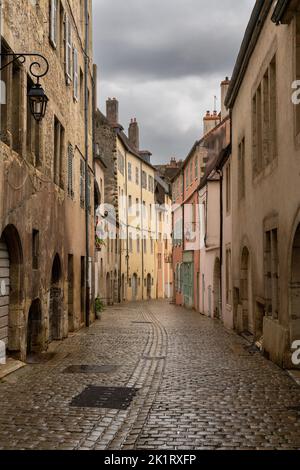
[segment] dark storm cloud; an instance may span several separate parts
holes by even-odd
[[[120,101],[121,117],[125,126],[130,117],[137,116],[140,123],[143,145],[154,151],[156,160],[165,159],[174,154],[184,157],[196,138],[200,137],[202,116],[206,109],[212,108],[213,96],[219,94],[218,85],[225,76],[231,74],[234,63],[254,0],[94,0],[94,58],[99,67],[100,82],[99,86],[100,102],[102,109],[107,96],[116,96]]]

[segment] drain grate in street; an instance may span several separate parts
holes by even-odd
[[[114,365],[72,365],[67,367],[67,368],[63,370],[63,373],[78,374],[99,374],[115,372],[118,368],[120,366]]]
[[[131,323],[136,324],[152,324],[152,322],[148,321],[134,321]]]
[[[132,399],[136,396],[137,389],[133,388],[123,387],[114,387],[88,386],[84,391],[77,396],[73,398],[70,405],[74,407],[82,407],[101,408],[121,410],[125,410],[130,406]]]
[[[147,360],[162,360],[166,359],[166,356],[142,356],[142,359]]]

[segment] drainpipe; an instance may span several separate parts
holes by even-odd
[[[89,168],[88,161],[89,153],[88,130],[89,132],[88,123],[89,116],[88,89],[89,59],[89,25],[88,4],[88,0],[85,0],[85,66],[84,70],[85,80],[85,110],[84,114],[85,126],[85,218],[86,240],[86,268],[85,279],[86,303],[85,307],[86,311],[86,326],[89,327],[90,325],[90,288],[91,290],[89,275],[89,260],[90,256],[89,237],[89,203],[90,199],[89,188]]]
[[[220,264],[221,268],[220,279],[220,293],[221,311],[222,313],[223,301],[223,279],[222,275],[223,265],[223,170],[218,170],[218,172],[220,176]]]
[[[126,202],[126,237],[127,241],[126,246],[126,251],[127,271],[127,284],[129,281],[129,228],[128,199],[128,168],[127,155],[127,151],[125,151],[125,182]]]
[[[142,284],[142,300],[144,300],[144,237],[143,239],[144,233],[144,225],[143,221],[144,215],[143,195],[142,178],[142,162],[140,162],[140,175],[141,193],[140,191],[141,197],[140,205],[141,209],[141,236],[142,234],[141,238],[142,258],[142,280],[141,278]]]

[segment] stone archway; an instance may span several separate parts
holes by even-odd
[[[0,340],[4,341],[8,350],[12,352],[21,352],[21,356],[25,357],[26,351],[21,351],[22,338],[21,337],[25,327],[23,317],[23,306],[22,277],[23,255],[21,241],[17,229],[12,225],[8,225],[4,230],[0,238]]]
[[[214,284],[213,288],[214,308],[214,318],[220,319],[221,317],[221,268],[220,259],[216,257],[214,268]]]
[[[63,294],[62,287],[62,270],[60,258],[58,254],[56,254],[53,263],[52,268],[51,279],[50,298],[49,321],[49,342],[56,340],[62,339],[62,298]]]
[[[151,274],[148,273],[147,278],[146,284],[147,286],[147,299],[150,300],[151,300],[152,283],[152,279]]]
[[[250,254],[248,248],[244,247],[242,252],[241,263],[240,293],[241,304],[242,310],[242,327],[243,331],[254,334],[254,321],[252,303],[252,282],[251,273]]]
[[[289,291],[290,313],[290,331],[291,341],[299,340],[300,336],[300,224],[299,224],[296,231],[294,238],[292,247],[291,262],[290,286]]]
[[[114,272],[113,289],[113,303],[118,303],[119,299],[118,290],[118,274],[116,269]]]
[[[136,273],[134,273],[132,277],[132,301],[136,301],[137,300],[138,290],[138,277]]]
[[[39,299],[35,299],[32,303],[29,311],[27,325],[27,354],[36,353],[40,353],[43,349],[43,335],[42,316],[42,312],[41,303]]]

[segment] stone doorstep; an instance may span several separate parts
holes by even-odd
[[[292,379],[300,386],[300,370],[295,370],[295,369],[293,370],[287,370],[287,372]]]
[[[10,358],[8,358],[5,365],[0,365],[0,380],[12,373],[25,366],[26,366],[26,364],[20,361]]]

